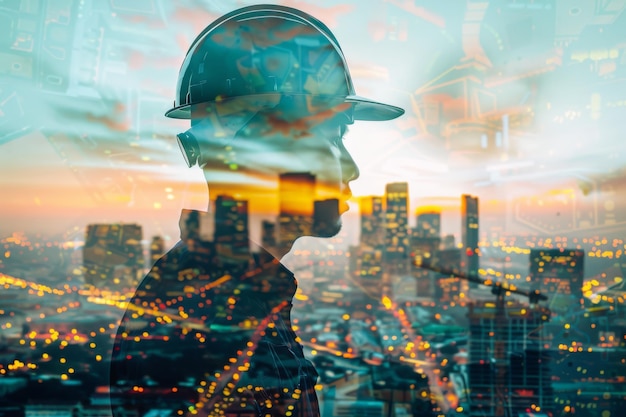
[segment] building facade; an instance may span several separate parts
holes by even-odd
[[[92,224],[87,226],[85,240],[85,245],[83,249],[83,268],[85,283],[101,289],[122,289],[135,288],[143,274],[144,261],[142,241],[142,226],[134,224]]]
[[[471,304],[469,314],[470,326],[468,376],[470,391],[470,417],[492,416],[527,415],[527,413],[544,413],[548,416],[553,409],[554,398],[551,382],[550,356],[544,345],[543,324],[550,319],[550,311],[540,307],[529,307],[514,301],[500,299],[492,301],[477,301]]]

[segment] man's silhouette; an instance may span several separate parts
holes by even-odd
[[[199,165],[203,170],[209,187],[211,206],[208,213],[184,212],[181,221],[181,241],[155,264],[133,296],[119,328],[114,348],[111,373],[112,401],[139,411],[154,406],[156,399],[180,407],[180,414],[225,415],[318,416],[319,412],[315,390],[317,373],[305,356],[290,323],[291,300],[298,286],[293,274],[279,262],[300,236],[332,237],[341,229],[341,214],[348,210],[349,183],[358,177],[358,169],[342,142],[347,127],[356,120],[390,120],[402,114],[404,110],[356,96],[341,49],[329,29],[315,18],[292,8],[262,5],[243,8],[227,14],[207,27],[190,46],[179,76],[177,101],[167,117],[191,119],[191,129],[177,137],[188,166]]]

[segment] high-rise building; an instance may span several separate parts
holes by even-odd
[[[180,235],[180,239],[188,244],[195,244],[192,242],[211,242],[214,238],[214,214],[211,212],[202,212],[194,210],[183,209],[179,221]]]
[[[573,298],[580,306],[580,302],[583,298],[582,290],[584,275],[584,251],[573,249],[531,249],[530,258],[529,274],[531,278],[532,286],[532,290],[538,290],[542,293],[552,297],[556,294]]]
[[[432,265],[437,259],[441,243],[440,230],[440,223],[441,215],[439,210],[429,207],[419,207],[417,210],[417,220],[416,227],[411,231],[410,244],[410,252],[413,262],[412,275],[416,283],[416,295],[421,298],[427,298],[434,299],[437,286],[436,280],[439,274],[420,267],[423,263]]]
[[[355,280],[359,287],[359,291],[355,291],[359,295],[359,300],[352,300],[356,303],[360,300],[364,302],[371,302],[371,299],[378,300],[382,291],[383,282],[382,259],[382,248],[373,248],[369,246],[361,246],[352,248],[350,259],[351,263],[350,269],[353,273]]]
[[[408,182],[387,184],[385,196],[386,202],[385,227],[385,253],[386,261],[391,261],[408,258],[409,243],[408,224]]]
[[[459,301],[464,283],[458,277],[440,273],[420,267],[425,264],[437,269],[461,272],[461,251],[454,244],[454,236],[449,235],[442,239],[441,234],[441,214],[438,208],[430,206],[417,208],[417,223],[411,234],[411,255],[414,261],[414,265],[412,274],[416,280],[417,286],[417,296],[421,298],[428,298],[444,302]]]
[[[262,246],[265,248],[272,248],[276,247],[276,223],[268,220],[263,220],[261,226],[261,236]]]
[[[539,307],[530,307],[514,302],[506,302],[500,300],[496,302],[480,301],[470,304],[469,318],[470,324],[468,376],[470,401],[470,416],[474,417],[491,416],[526,415],[530,412],[548,416],[553,411],[554,397],[551,382],[550,358],[548,352],[544,347],[543,324],[551,318],[549,310]]]
[[[435,299],[441,302],[459,301],[462,290],[463,292],[464,282],[457,277],[443,274],[437,274],[435,281],[434,296]],[[453,248],[451,249],[442,249],[437,252],[436,259],[437,264],[449,269],[456,270],[460,270],[461,256],[461,251],[457,248]]]
[[[441,248],[444,250],[449,249],[453,249],[457,248],[456,244],[455,237],[454,235],[449,234],[444,236],[443,237],[441,243]]]
[[[414,236],[421,238],[439,238],[441,233],[441,213],[439,210],[432,208],[418,208],[416,226],[413,232]]]
[[[436,261],[440,243],[440,237],[420,237],[413,231],[410,242],[410,252],[412,264],[411,274],[416,283],[416,296],[423,298],[433,298],[435,294],[436,282],[436,277],[439,275],[431,270],[420,267],[424,264],[431,265]]]
[[[478,198],[470,195],[462,195],[461,205],[462,225],[462,240],[466,270],[469,275],[477,275],[479,267],[478,247],[479,237],[479,215]],[[469,287],[474,288],[479,284],[471,282]]]
[[[221,195],[216,198],[215,207],[214,241],[218,248],[223,253],[235,256],[247,256],[249,252],[248,206],[247,200],[238,200],[229,196]]]
[[[329,199],[317,201],[314,201],[313,224],[313,233],[317,236],[327,237],[335,235],[339,229],[338,220],[339,222],[339,200],[335,198],[333,199]]]
[[[362,197],[359,202],[360,206],[361,231],[360,240],[361,244],[374,248],[382,247],[385,242],[385,232],[384,225],[385,217],[383,197],[379,196],[368,196],[366,197]]]
[[[278,236],[279,246],[289,245],[298,237],[311,234],[312,228],[316,180],[314,175],[308,172],[295,172],[293,173],[285,173],[279,175],[279,224]]]
[[[154,263],[160,259],[164,254],[164,250],[165,242],[162,237],[157,235],[158,236],[153,236],[152,240],[150,244],[150,263]]]
[[[142,242],[142,226],[134,224],[93,224],[86,227],[85,245],[83,249],[83,268],[86,283],[101,289],[127,289],[136,287],[143,272],[144,260]]]

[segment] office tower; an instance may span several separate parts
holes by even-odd
[[[453,249],[457,248],[456,244],[455,237],[454,235],[448,234],[449,235],[445,235],[442,239],[441,245],[441,249],[445,250],[448,249]]]
[[[312,230],[315,190],[315,176],[307,172],[297,172],[280,174],[279,179],[279,225],[278,236],[279,246],[284,247],[292,244],[295,239],[301,236],[310,235]]]
[[[432,265],[436,262],[436,258],[439,250],[440,241],[440,237],[421,237],[413,231],[410,241],[410,252],[412,267],[412,276],[416,282],[416,296],[423,298],[431,298],[435,295],[436,277],[438,274],[428,269],[422,268],[421,265]]]
[[[165,242],[162,237],[157,235],[158,236],[153,236],[152,240],[150,244],[150,261],[152,265],[157,261],[163,256],[164,252],[164,248]]]
[[[466,270],[469,275],[477,275],[479,267],[478,247],[479,235],[479,220],[478,197],[474,197],[470,195],[462,195],[461,205],[462,225],[462,239],[464,255],[464,259],[466,266]],[[478,284],[470,282],[470,288],[476,288]]]
[[[531,279],[533,290],[538,290],[542,293],[552,297],[556,294],[560,296],[569,296],[568,305],[572,306],[571,299],[573,298],[576,305],[581,306],[580,302],[583,297],[582,290],[584,275],[584,251],[571,249],[531,249],[529,260],[530,261],[529,272]]]
[[[216,198],[215,205],[215,214],[214,241],[219,250],[222,254],[231,255],[236,257],[241,256],[247,256],[249,252],[248,208],[248,202],[245,200],[238,200],[229,196],[221,195]]]
[[[418,230],[414,230],[411,236],[411,243],[410,248],[413,261],[413,270],[412,274],[417,283],[417,296],[447,302],[458,301],[465,283],[457,277],[439,273],[420,267],[421,264],[429,265],[435,268],[462,272],[461,265],[461,250],[454,247],[454,236],[446,236],[447,242],[442,244],[442,240],[439,236],[431,237],[426,233],[427,238]]]
[[[385,229],[385,251],[386,261],[392,262],[408,257],[409,240],[408,229],[408,185],[405,181],[401,183],[393,183],[387,184],[385,196],[386,202]]]
[[[179,225],[181,229],[181,240],[193,241],[196,240],[201,240],[201,228],[203,221],[203,216],[201,216],[199,212],[195,211],[183,211],[179,221]]]
[[[441,275],[426,269],[421,268],[420,265],[425,264],[434,265],[437,261],[441,241],[440,232],[440,223],[441,216],[439,210],[429,207],[419,207],[417,210],[417,220],[416,227],[411,231],[410,246],[410,252],[414,265],[412,269],[412,275],[416,283],[416,296],[421,298],[434,299],[437,287],[437,278]]]
[[[93,224],[86,227],[85,245],[83,249],[83,266],[86,283],[101,289],[130,289],[136,287],[143,272],[144,260],[142,242],[142,227],[135,224]]]
[[[383,270],[382,266],[383,258],[383,252],[381,248],[374,248],[367,246],[359,246],[351,248],[350,257],[350,269],[353,273],[359,290],[354,293],[358,295],[353,301],[358,304],[359,301],[366,303],[370,303],[374,300],[378,301],[383,291]]]
[[[481,301],[470,304],[469,318],[470,324],[468,376],[470,403],[470,417],[492,416],[525,415],[529,412],[550,414],[553,409],[554,397],[551,382],[550,357],[544,346],[543,324],[551,317],[549,310],[539,307],[532,308],[515,302],[500,299],[494,302]]]
[[[263,220],[261,226],[261,236],[262,246],[265,248],[272,248],[276,247],[276,224],[273,222],[267,220]]]
[[[214,237],[214,218],[213,213],[207,212],[201,212],[194,210],[183,209],[181,213],[179,221],[180,235],[180,239],[187,244],[193,244],[194,241],[199,242],[211,242]]]
[[[338,232],[340,227],[339,220],[339,199],[328,199],[326,200],[314,201],[313,222],[313,231],[315,236],[328,237],[334,236]]]
[[[442,274],[437,274],[435,278],[434,295],[435,300],[438,300],[442,302],[448,302],[452,301],[457,302],[460,300],[460,295],[463,290],[464,284],[458,277]],[[442,249],[437,252],[436,259],[436,265],[453,270],[460,270],[461,260],[461,250],[457,248],[450,249]]]
[[[425,238],[439,238],[441,233],[441,214],[438,209],[430,208],[418,208],[416,226],[413,233],[416,237]]]
[[[360,238],[360,244],[373,248],[382,247],[385,242],[385,231],[384,226],[385,216],[383,200],[383,197],[379,196],[368,196],[360,198],[359,204],[360,206],[361,231]]]

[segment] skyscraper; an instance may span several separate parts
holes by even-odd
[[[279,179],[279,235],[278,233],[279,246],[292,243],[297,237],[310,235],[312,230],[315,192],[315,187],[316,183],[314,175],[308,172],[296,172],[280,174]]]
[[[466,270],[469,275],[477,275],[479,267],[478,247],[479,235],[479,216],[478,197],[465,194],[462,197],[461,204],[462,226],[462,239],[464,258],[466,265]],[[470,282],[470,287],[475,288],[478,284]]]
[[[408,255],[409,242],[408,227],[408,182],[387,184],[385,196],[386,202],[385,229],[385,252],[386,260],[393,262],[394,260],[405,259]]]
[[[554,398],[552,387],[549,354],[544,348],[543,324],[550,319],[550,311],[541,307],[530,307],[514,302],[496,301],[498,302],[480,301],[471,304],[468,316],[470,320],[469,357],[468,371],[470,396],[470,417],[489,416],[525,415],[529,412],[542,413],[549,416],[553,408]]]
[[[434,298],[437,286],[436,277],[440,275],[426,269],[423,269],[419,266],[424,262],[431,264],[437,259],[441,240],[440,233],[440,222],[441,216],[439,210],[427,206],[417,208],[417,220],[416,227],[411,231],[410,246],[410,253],[416,264],[412,268],[412,275],[416,282],[416,296],[424,298]]]
[[[85,245],[83,249],[83,265],[85,282],[101,289],[116,289],[120,290],[136,287],[143,272],[144,260],[142,242],[142,226],[134,224],[93,224],[86,227]]]
[[[423,298],[431,298],[435,296],[436,280],[438,274],[427,269],[421,267],[422,264],[428,264],[432,265],[438,258],[438,254],[440,242],[440,238],[436,237],[421,237],[413,230],[410,241],[410,253],[412,260],[411,274],[416,283],[416,296]]]
[[[361,290],[356,293],[362,298],[353,300],[357,303],[370,303],[372,298],[378,298],[383,290],[384,285],[383,268],[383,259],[385,240],[385,214],[383,196],[367,196],[359,198],[361,229],[359,245],[352,250],[350,259],[351,265],[350,269]]]
[[[338,228],[337,222],[339,209],[339,200],[335,198],[333,199],[314,201],[313,224],[313,231],[316,236],[332,236],[337,232]]]
[[[365,245],[360,245],[351,248],[350,253],[350,271],[359,287],[354,293],[352,301],[355,305],[361,305],[371,303],[372,299],[378,299],[383,290],[382,248],[375,248]]]
[[[366,197],[361,197],[359,202],[360,208],[361,230],[360,240],[361,244],[365,245],[372,248],[378,248],[384,246],[385,239],[384,228],[385,214],[384,210],[383,197],[379,196],[368,196]]]
[[[422,208],[418,208],[417,215],[417,220],[415,229],[413,233],[416,237],[425,238],[439,238],[441,233],[441,213],[438,209],[430,207],[424,207]]]
[[[153,236],[152,240],[150,244],[150,262],[153,263],[157,261],[164,253],[164,248],[165,242],[162,237],[157,235],[158,236]]]
[[[457,277],[443,274],[437,274],[435,282],[434,294],[434,298],[442,302],[448,302],[452,301],[457,302],[460,298],[464,282]],[[440,249],[437,253],[435,263],[449,269],[456,270],[460,270],[461,256],[461,251],[457,248],[452,248],[448,249]]]
[[[266,248],[272,248],[276,247],[276,225],[274,222],[267,220],[263,220],[261,227],[261,234],[262,246]]]
[[[241,256],[247,256],[249,252],[248,208],[248,203],[244,200],[238,200],[229,196],[221,195],[216,198],[215,207],[215,218],[214,241],[218,248],[219,248],[227,254],[231,254],[236,257]]]

